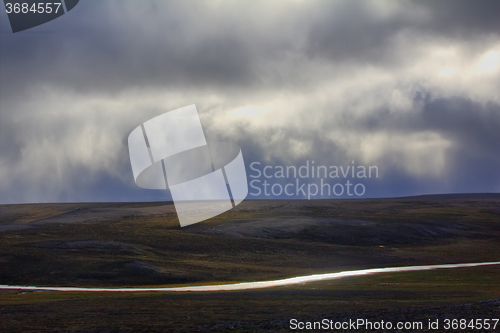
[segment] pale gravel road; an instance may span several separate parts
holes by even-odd
[[[171,292],[195,292],[218,291],[228,291],[245,290],[278,287],[328,280],[332,280],[347,277],[369,275],[381,273],[387,273],[430,270],[471,267],[491,265],[499,265],[500,262],[483,262],[479,263],[473,263],[451,264],[431,265],[396,267],[380,268],[357,270],[323,274],[310,275],[276,280],[253,282],[247,282],[231,284],[208,285],[176,287],[142,288],[96,288],[74,287],[48,287],[5,285],[0,285],[0,289],[17,290],[61,291],[64,292],[72,291],[83,292],[146,292],[150,291]]]

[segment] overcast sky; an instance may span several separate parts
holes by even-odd
[[[264,165],[302,165],[308,160],[324,165],[377,165],[380,178],[366,182],[366,197],[386,197],[435,193],[500,192],[500,1],[179,1],[84,0],[66,15],[35,28],[13,34],[2,4],[0,43],[0,202],[148,201],[171,198],[168,191],[142,190],[135,185],[128,155],[127,138],[132,129],[150,118],[186,105],[196,104],[208,141],[229,141],[240,145],[247,166],[256,160]]]

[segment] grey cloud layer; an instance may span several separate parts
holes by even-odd
[[[403,2],[355,1],[220,2],[150,1],[87,1],[59,19],[23,33],[1,33],[0,102],[1,110],[0,139],[0,182],[2,202],[165,199],[169,194],[138,190],[133,183],[126,146],[126,136],[138,124],[165,111],[196,103],[208,137],[233,141],[241,146],[246,160],[278,164],[299,164],[308,159],[331,165],[347,164],[353,159],[362,163],[379,165],[383,177],[371,186],[370,196],[413,194],[435,192],[500,191],[500,152],[498,147],[500,128],[500,81],[498,68],[486,73],[477,71],[486,53],[500,51],[500,24],[495,16],[500,7],[497,1],[409,1]],[[2,12],[2,31],[9,29]]]

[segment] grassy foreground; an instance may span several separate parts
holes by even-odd
[[[82,293],[32,292],[4,291],[0,293],[0,306],[1,326],[4,331],[15,331],[38,332],[43,331],[82,332],[269,332],[289,331],[291,318],[314,321],[326,318],[338,321],[361,318],[376,321],[423,321],[451,318],[498,318],[500,314],[500,288],[497,282],[500,271],[500,266],[461,269],[389,274],[354,278],[267,290],[201,293]],[[496,297],[497,301],[484,301]]]
[[[375,267],[488,261],[500,261],[500,195],[459,195],[367,200],[267,201],[245,201],[235,209],[210,220],[185,228],[179,228],[173,205],[162,203],[16,205],[0,205],[0,284],[80,286],[165,286],[263,280],[309,274]],[[374,275],[267,290],[201,293],[72,293],[0,291],[0,331],[146,332],[153,331],[229,331],[233,332],[288,331],[290,317],[305,320],[371,318],[381,320],[425,320],[450,316],[470,318],[499,317],[499,288],[500,266]]]

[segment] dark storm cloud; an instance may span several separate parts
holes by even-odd
[[[464,40],[472,40],[480,38],[484,35],[498,35],[500,31],[500,21],[494,18],[500,10],[500,2],[494,0],[466,1],[430,1],[409,1],[399,2],[397,7],[384,13],[374,14],[373,7],[366,6],[366,2],[358,1],[347,2],[342,6],[338,6],[337,2],[327,2],[322,9],[310,23],[306,48],[309,55],[331,58],[336,61],[354,61],[382,63],[393,67],[404,60],[404,55],[394,53],[394,37],[404,31],[413,32],[415,36],[426,34],[439,38],[456,38]],[[397,3],[388,1],[389,8]]]
[[[448,1],[438,1],[426,0],[421,3],[432,13],[432,20],[425,25],[429,30],[441,33],[448,33],[465,35],[470,34],[497,34],[500,30],[500,22],[496,19],[497,14],[500,10],[500,2],[493,0],[483,0],[473,1],[462,0],[450,2]]]
[[[353,130],[360,131],[383,130],[387,131],[394,130],[403,133],[431,130],[438,132],[461,146],[468,146],[467,151],[473,151],[480,155],[490,155],[500,158],[500,146],[496,143],[500,142],[500,105],[493,103],[481,104],[465,98],[456,97],[444,99],[444,98],[433,99],[429,97],[424,100],[424,104],[421,110],[410,114],[392,115],[386,110],[379,110],[364,119],[359,120],[351,124]]]
[[[184,18],[193,9],[179,2],[166,2],[159,4],[161,15],[154,11],[155,4],[151,2],[143,4],[150,10],[142,13],[142,19],[135,19],[134,9],[141,11],[132,3],[123,4],[119,1],[87,1],[81,10],[76,10],[54,22],[53,29],[58,32],[43,34],[34,34],[32,30],[21,35],[3,35],[4,43],[9,43],[9,47],[2,47],[2,59],[9,59],[9,66],[5,66],[2,77],[4,85],[20,89],[26,84],[33,85],[41,83],[68,86],[82,90],[117,91],[129,87],[139,87],[160,85],[166,87],[173,86],[218,84],[242,82],[251,74],[249,68],[251,52],[245,40],[231,34],[230,27],[220,27],[215,35],[206,35],[197,29],[211,23],[203,22],[205,16],[201,15],[188,20]],[[206,6],[201,3],[193,8]]]
[[[36,28],[10,35],[5,13],[1,13],[0,79],[1,133],[0,182],[3,202],[44,201],[164,199],[165,193],[139,191],[132,180],[126,144],[127,134],[140,123],[163,112],[189,104],[197,104],[208,139],[233,141],[242,147],[247,164],[257,160],[270,164],[299,164],[308,159],[329,165],[346,165],[352,160],[367,163],[377,163],[383,176],[380,181],[371,183],[371,196],[386,196],[453,191],[499,191],[499,122],[500,107],[498,70],[490,63],[491,73],[477,74],[476,65],[487,51],[500,52],[500,24],[496,16],[500,9],[499,1],[289,1],[285,2],[249,1],[215,3],[210,1],[84,1],[66,15]],[[454,75],[450,80],[442,77],[440,71]]]
[[[500,147],[500,105],[492,103],[482,104],[463,98],[428,100],[419,113],[392,118],[388,117],[377,117],[377,128],[383,128],[387,131],[395,130],[407,133],[423,131],[434,131],[454,144],[446,152],[447,164],[445,172],[441,179],[445,185],[440,184],[434,191],[438,191],[439,186],[444,186],[450,192],[462,192],[466,191],[477,192],[498,192],[500,181]],[[407,177],[406,181],[413,181]],[[406,184],[403,188],[410,188]],[[427,188],[432,185],[428,183]]]
[[[253,90],[263,85],[267,88],[277,84],[292,85],[303,68],[299,63],[318,57],[336,61],[383,63],[393,67],[404,62],[405,55],[394,51],[393,39],[396,35],[406,30],[444,37],[468,36],[474,38],[483,34],[498,34],[500,27],[493,18],[499,4],[493,1],[455,1],[452,6],[445,2],[390,2],[386,10],[383,5],[365,2],[329,1],[298,5],[283,3],[274,16],[264,15],[274,6],[259,2],[213,6],[208,2],[143,2],[141,9],[131,2],[109,1],[89,1],[75,11],[53,22],[51,28],[58,33],[13,35],[2,35],[9,47],[2,48],[2,57],[9,60],[9,66],[3,69],[3,86],[21,89],[25,84],[48,83],[86,90],[115,91],[129,87],[159,86],[180,89],[191,87],[221,87],[229,89],[236,84],[240,86],[252,84]],[[287,67],[278,73],[276,65],[283,61]],[[45,26],[36,29],[49,29]]]
[[[384,110],[379,110],[365,119],[345,119],[339,126],[354,137],[363,135],[370,132],[399,133],[397,140],[402,136],[413,137],[410,135],[430,131],[439,134],[443,139],[453,143],[445,152],[446,166],[437,182],[434,177],[421,177],[409,176],[407,171],[401,169],[402,158],[389,156],[370,164],[379,166],[382,180],[366,180],[362,182],[370,189],[368,195],[377,196],[403,196],[418,193],[469,192],[498,192],[500,181],[500,145],[500,105],[494,104],[482,105],[463,98],[427,100],[420,112],[395,116]],[[348,167],[351,160],[356,160],[357,164],[362,164],[352,150],[323,139],[316,133],[301,134],[296,130],[287,130],[277,143],[272,143],[277,130],[262,131],[257,138],[253,131],[240,127],[239,143],[246,154],[247,161],[261,161],[260,169],[267,165],[276,166],[294,165],[298,167],[305,164],[307,160],[314,161],[319,165]],[[311,143],[311,148],[299,159],[291,157],[289,140],[290,137]],[[326,132],[335,124],[331,121],[317,131]],[[268,160],[262,158],[273,151]],[[420,163],[424,164],[429,161],[421,159]],[[403,148],[405,142],[399,142]]]

